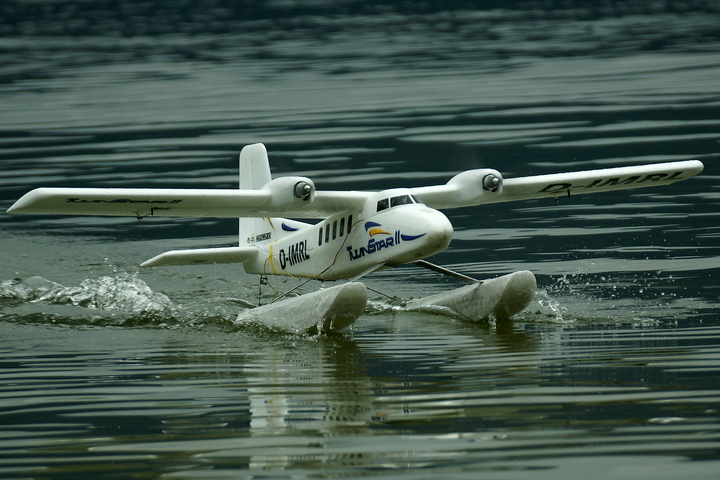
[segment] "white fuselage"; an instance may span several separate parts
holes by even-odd
[[[362,210],[352,211],[330,217],[313,226],[286,233],[276,241],[259,243],[260,253],[254,260],[245,262],[245,268],[248,272],[266,275],[282,275],[332,280],[351,278],[378,267],[402,265],[433,255],[447,248],[452,238],[453,229],[450,222],[444,214],[421,203],[409,190],[397,189],[377,193],[370,197]],[[290,225],[271,225],[270,228],[287,230]]]

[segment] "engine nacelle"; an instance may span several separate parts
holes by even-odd
[[[484,195],[501,193],[503,188],[503,177],[497,170],[491,169],[476,169],[463,172],[452,178],[447,184],[455,190],[453,201],[462,203],[468,205],[474,205],[481,202],[480,198]]]
[[[296,176],[290,176],[286,177],[280,177],[272,180],[260,189],[269,193],[271,198],[271,206],[281,210],[285,208],[289,208],[313,201],[315,192],[315,186],[313,181],[309,178]]]

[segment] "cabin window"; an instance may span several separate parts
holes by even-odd
[[[335,221],[333,222],[332,231],[332,238],[334,241],[337,237],[337,221]]]
[[[344,234],[345,220],[346,220],[344,216],[340,221],[339,231],[339,235],[341,238]]]
[[[323,229],[321,226],[319,230],[318,246],[322,246],[323,242]]]
[[[413,204],[413,200],[410,195],[400,195],[402,196],[393,197],[391,200],[391,207],[396,207],[394,206]]]
[[[351,214],[348,218],[347,231],[348,236],[351,232],[351,230],[353,222],[353,217]]]
[[[328,223],[325,228],[325,241],[326,243],[330,241],[330,224]]]
[[[377,212],[379,212],[389,208],[389,199],[385,198],[387,199],[383,199],[377,202]]]

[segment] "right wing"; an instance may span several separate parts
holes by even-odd
[[[214,217],[218,218],[265,217],[322,218],[356,207],[361,207],[369,194],[364,192],[317,192],[312,201],[305,201],[282,192],[267,188],[255,190],[217,189],[66,188],[55,188],[41,187],[26,193],[8,209],[8,213],[21,214],[97,215],[104,216],[127,216],[141,218],[148,216],[167,217]],[[275,180],[281,181],[296,177],[283,177]]]

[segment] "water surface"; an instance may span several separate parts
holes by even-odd
[[[327,6],[321,2],[295,2],[297,9],[260,8],[229,12],[220,1],[182,17],[128,1],[122,14],[97,7],[74,11],[61,1],[56,8],[70,22],[56,22],[50,9],[32,17],[19,8],[0,40],[0,209],[36,186],[234,188],[237,184],[237,154],[246,143],[265,142],[275,175],[309,175],[321,189],[375,189],[439,184],[463,169],[492,167],[507,177],[697,158],[707,166],[699,177],[669,187],[446,211],[457,230],[450,249],[430,260],[483,279],[527,268],[537,275],[540,290],[531,307],[510,322],[468,323],[453,318],[407,311],[396,298],[418,297],[459,286],[455,281],[412,266],[385,271],[366,278],[372,301],[354,327],[340,334],[311,337],[233,324],[236,313],[295,286],[292,280],[271,279],[271,289],[233,265],[140,269],[136,265],[166,250],[235,245],[238,225],[234,220],[3,216],[0,232],[0,476],[7,478],[307,478],[330,477],[423,478],[713,478],[720,467],[720,277],[718,159],[720,112],[718,13],[708,1],[648,7],[630,1],[612,12],[576,1],[564,9],[464,10],[448,7]]]

